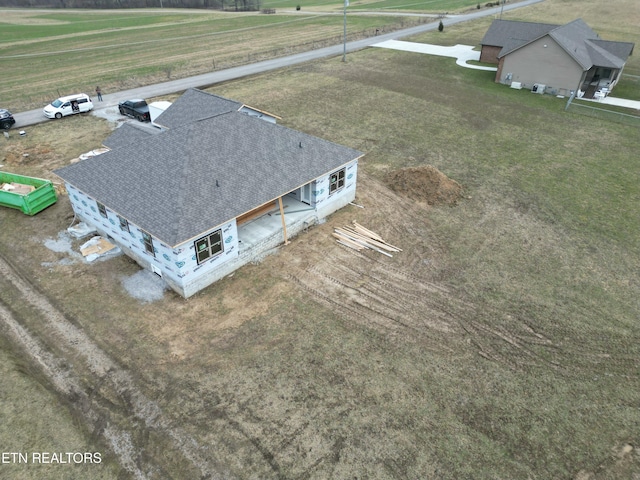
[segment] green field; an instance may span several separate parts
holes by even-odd
[[[3,65],[3,75],[0,81],[0,103],[9,110],[20,111],[46,105],[51,99],[69,92],[82,91],[91,93],[99,84],[105,92],[118,91],[169,79],[179,78],[340,43],[343,35],[343,18],[338,15],[311,13],[295,15],[281,14],[269,15],[254,13],[225,13],[213,11],[137,11],[124,13],[120,11],[72,11],[26,14],[22,11],[3,10],[0,32],[0,59]],[[390,15],[350,16],[348,32],[350,40],[374,35],[376,31],[388,31],[433,20],[429,18],[396,17]]]
[[[474,0],[425,0],[421,1],[409,0],[354,0],[349,2],[349,10],[364,10],[368,11],[387,10],[395,10],[409,12],[436,13],[437,14],[447,12],[451,13],[463,11],[477,7],[478,2]],[[324,10],[333,9],[339,9],[343,8],[343,2],[332,0],[321,1],[309,0],[298,1],[296,0],[266,0],[261,3],[263,8],[290,9],[300,6],[301,10],[312,9],[320,9]],[[486,2],[480,2],[481,6],[485,6]]]
[[[0,59],[4,68],[0,82],[0,104],[13,112],[45,106],[54,97],[77,91],[93,92],[97,84],[106,92],[120,91],[166,80],[180,78],[339,43],[343,35],[342,3],[302,3],[300,12],[296,12],[292,4],[264,5],[277,11],[275,15],[194,10],[73,10],[55,11],[2,9],[0,20]],[[400,6],[392,0],[374,3],[352,2],[348,10],[348,39],[352,40],[435,20],[432,16],[410,17],[398,15],[399,10],[426,13],[457,12],[475,10],[475,3],[467,1],[442,1]],[[608,6],[599,6],[590,2],[580,4],[581,17],[614,40],[633,39],[633,28],[614,21]],[[466,38],[456,38],[458,30],[447,29],[430,41],[442,44],[464,43],[477,45],[492,19],[478,20]],[[557,16],[549,12],[552,8],[545,3],[537,7],[505,14],[505,18],[534,21],[543,16],[547,22],[557,22]],[[639,98],[636,77],[640,76],[640,61],[632,55],[625,72],[634,76],[617,88],[628,98]],[[637,16],[622,3],[619,11],[627,11],[632,26]]]
[[[128,393],[114,393],[107,378],[96,379],[74,348],[56,339],[36,304],[26,303],[16,281],[0,276],[0,303],[52,353],[69,356],[65,366],[115,426],[130,425],[141,465],[155,465],[151,478],[200,478],[204,471],[181,454],[159,427],[180,428],[224,478],[297,479],[534,479],[601,480],[636,479],[640,476],[640,342],[638,266],[640,262],[640,169],[638,128],[564,112],[566,99],[536,95],[494,83],[492,73],[460,68],[450,59],[372,48],[337,58],[313,62],[211,87],[210,91],[282,116],[280,123],[366,152],[359,165],[357,202],[366,208],[346,207],[258,264],[248,266],[186,301],[172,294],[147,305],[125,294],[120,282],[140,269],[124,257],[94,264],[68,263],[66,256],[43,247],[44,240],[57,238],[73,219],[66,199],[32,218],[10,210],[0,210],[0,258],[20,267],[20,276],[132,375],[136,386],[163,411],[162,421],[135,416]],[[0,429],[1,448],[91,448],[93,430],[74,417],[74,399],[51,393],[51,385],[18,349],[6,347],[0,408],[12,415],[9,429]],[[43,177],[99,143],[110,129],[106,122],[90,115],[30,127],[26,138],[13,137],[0,147],[3,169]],[[632,0],[616,8],[596,0],[551,0],[508,17],[556,23],[573,21],[576,10],[605,39],[640,42]],[[391,172],[431,164],[464,187],[464,197],[454,205],[433,207],[396,192],[389,180]],[[334,243],[330,229],[356,219],[404,250],[390,259],[348,252]],[[477,45],[491,20],[484,19],[409,39],[430,43]],[[11,478],[42,478],[42,472],[11,467]],[[59,424],[44,421],[57,397],[61,401]],[[106,477],[116,467],[114,458],[94,475]],[[638,56],[630,58],[628,73],[640,73]],[[619,85],[635,95],[633,78]],[[124,467],[113,478],[135,478]],[[20,427],[19,445],[11,434]]]
[[[355,10],[369,10],[376,9],[385,10],[412,11],[428,13],[457,13],[475,9],[479,3],[482,7],[488,2],[479,2],[472,0],[429,0],[425,1],[405,0],[374,0],[370,1],[360,1],[350,2],[349,8]]]

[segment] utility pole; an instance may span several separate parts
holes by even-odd
[[[344,39],[343,56],[342,61],[346,63],[346,46],[347,30],[346,9],[348,5],[349,7],[349,0],[344,0],[344,10],[343,8],[344,16],[344,33],[343,35]]]

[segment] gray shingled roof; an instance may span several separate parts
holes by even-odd
[[[592,39],[586,41],[593,64],[600,67],[615,68],[622,68],[626,62],[626,59],[632,54],[634,47],[634,43],[626,42],[618,42]]]
[[[135,142],[141,141],[151,135],[155,135],[161,132],[161,130],[155,127],[144,124],[129,122],[124,123],[118,128],[108,137],[103,141],[103,145],[112,150],[123,147]]]
[[[497,57],[502,57],[546,35],[552,37],[585,71],[594,66],[617,68],[622,68],[633,49],[634,43],[604,41],[581,19],[577,19],[565,25],[558,25],[502,20],[494,20],[480,44],[503,47]]]
[[[156,118],[155,123],[167,128],[173,128],[180,127],[188,123],[224,113],[238,111],[243,105],[242,103],[193,88],[188,90],[182,95],[168,108]]]
[[[589,39],[598,39],[598,35],[581,19],[577,19],[567,24],[559,27],[548,33],[572,58],[574,58],[584,70],[588,70],[594,64],[591,58],[585,41]]]
[[[604,49],[608,52],[612,54],[621,59],[625,59],[632,55],[634,48],[635,44],[631,42],[608,41],[599,39],[593,39],[588,42]]]
[[[509,51],[529,43],[534,40],[543,36],[560,25],[504,20],[494,20],[485,34],[481,42],[482,45],[498,46],[503,47],[509,44]]]
[[[234,111],[221,114],[168,130],[147,139],[68,166],[55,171],[61,178],[168,245],[175,246],[197,237],[206,231],[293,190],[362,156],[361,152],[297,131]]]

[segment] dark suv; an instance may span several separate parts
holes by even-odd
[[[142,122],[146,122],[150,121],[150,116],[149,109],[147,103],[144,99],[135,99],[124,101],[119,103],[119,112],[124,115],[134,118]]]
[[[5,109],[0,109],[0,128],[6,130],[10,129],[15,123],[15,119],[9,111]]]

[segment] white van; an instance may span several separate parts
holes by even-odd
[[[50,104],[46,106],[43,110],[44,115],[49,118],[60,118],[64,116],[80,113],[87,112],[93,109],[93,104],[89,96],[83,93],[58,98]]]

